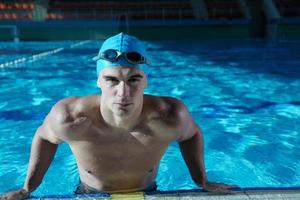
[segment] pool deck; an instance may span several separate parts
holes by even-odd
[[[229,195],[217,195],[205,192],[194,192],[182,193],[163,195],[155,195],[145,196],[145,199],[150,200],[192,200],[196,199],[203,200],[262,200],[260,199],[267,200],[300,200],[300,190],[293,190],[289,191],[285,190],[282,191],[278,190],[243,190],[245,191],[240,191],[235,194]]]
[[[118,200],[195,200],[193,199],[202,200],[300,200],[300,188],[284,188],[280,189],[256,188],[250,188],[248,189],[243,189],[235,192],[235,194],[225,195],[218,195],[207,192],[203,192],[202,190],[190,190],[154,192],[142,193],[142,192],[123,194],[115,194],[111,195],[107,194],[81,195],[54,195],[42,197],[33,197],[29,199],[33,199],[54,200],[61,199],[67,200],[70,199],[83,199],[88,200],[92,199],[107,200],[113,199],[112,200],[120,199]]]

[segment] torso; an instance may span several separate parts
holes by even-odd
[[[128,131],[115,130],[105,123],[100,113],[99,107],[101,96],[94,96],[77,98],[69,102],[73,122],[78,120],[78,122],[69,126],[69,132],[65,133],[61,136],[70,146],[77,162],[81,181],[88,185],[100,191],[111,192],[127,192],[143,190],[153,183],[155,180],[160,159],[170,143],[178,138],[177,126],[175,122],[177,117],[175,112],[176,108],[172,107],[172,99],[166,99],[145,95],[144,100],[144,109],[142,115],[143,119],[140,124]],[[81,122],[80,117],[87,117]]]

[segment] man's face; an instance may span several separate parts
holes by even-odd
[[[123,116],[129,115],[139,107],[143,102],[143,93],[144,89],[147,85],[147,80],[146,76],[143,71],[137,69],[132,67],[108,67],[110,68],[105,68],[100,72],[97,83],[98,87],[100,87],[102,91],[102,103],[116,115]]]

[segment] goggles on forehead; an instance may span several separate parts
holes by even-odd
[[[136,65],[137,64],[150,64],[150,62],[143,56],[137,52],[121,52],[117,50],[113,49],[109,49],[102,52],[97,56],[92,59],[95,60],[102,59],[112,62],[116,62],[121,56],[126,59],[126,60],[128,63]]]

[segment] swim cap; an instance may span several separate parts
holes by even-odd
[[[148,68],[148,64],[134,64],[130,63],[122,56],[120,56],[117,60],[112,62],[107,60],[101,59],[100,54],[109,49],[113,49],[118,51],[122,53],[129,52],[136,52],[140,54],[145,58],[147,58],[147,53],[145,48],[141,41],[139,40],[135,37],[121,32],[122,33],[120,33],[105,40],[100,49],[99,52],[98,56],[94,57],[93,60],[97,60],[97,77],[99,74],[104,68],[109,67],[115,67],[119,66],[134,67],[141,70],[146,74],[147,74]]]

